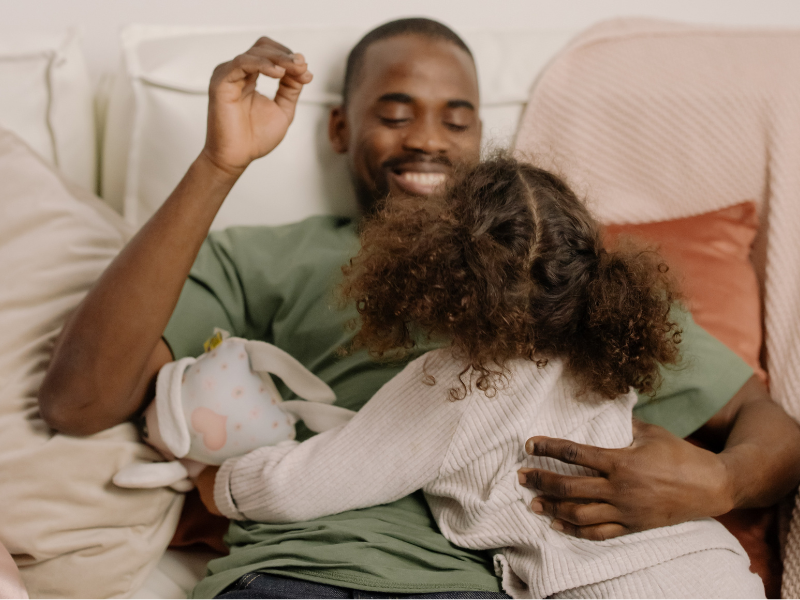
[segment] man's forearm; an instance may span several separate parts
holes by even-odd
[[[725,448],[719,455],[726,467],[729,481],[729,492],[733,507],[742,508],[771,505],[795,489],[800,481],[800,429],[782,408],[767,398],[744,403],[738,412],[725,444]]]
[[[144,398],[142,378],[179,297],[182,287],[215,215],[236,180],[237,175],[221,170],[201,154],[164,204],[117,256],[67,322],[54,351],[50,367],[40,390],[40,410],[49,425],[62,432],[80,435],[92,433],[124,421],[140,409]]]

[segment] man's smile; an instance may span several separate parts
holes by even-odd
[[[417,196],[426,196],[432,193],[447,180],[453,169],[448,165],[438,162],[421,161],[398,165],[389,170],[389,178],[393,186],[406,193]]]

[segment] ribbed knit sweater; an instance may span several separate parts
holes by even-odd
[[[557,592],[621,576],[691,553],[711,549],[726,549],[745,554],[736,539],[714,520],[707,519],[636,533],[601,542],[576,539],[550,528],[550,518],[534,514],[528,507],[535,493],[518,483],[517,470],[522,467],[537,467],[568,475],[589,474],[586,468],[525,454],[525,441],[533,435],[545,435],[603,447],[626,447],[632,442],[633,392],[611,401],[589,393],[577,397],[574,384],[559,360],[550,360],[544,368],[524,359],[511,362],[508,382],[492,398],[473,388],[463,400],[451,401],[448,390],[461,385],[458,376],[464,367],[447,348],[422,355],[383,387],[347,425],[324,432],[302,443],[284,442],[223,463],[215,480],[215,502],[229,518],[273,522],[303,521],[354,509],[391,502],[422,488],[443,535],[457,546],[495,551],[494,561],[505,590],[514,597],[543,598]]]

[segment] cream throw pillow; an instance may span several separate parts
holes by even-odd
[[[0,38],[0,126],[13,131],[50,164],[55,166],[71,180],[89,189],[95,189],[97,161],[93,87],[81,46],[81,37],[75,29],[54,33],[37,33],[4,31]]]
[[[52,433],[39,417],[36,394],[48,363],[53,343],[64,321],[129,237],[121,219],[95,197],[70,186],[14,135],[0,129],[0,359],[0,539],[15,558],[31,597],[123,597],[135,592],[164,551],[174,531],[183,497],[165,489],[135,491],[118,489],[111,482],[112,475],[130,462],[156,460],[153,451],[138,442],[134,428],[128,423],[82,439]]]

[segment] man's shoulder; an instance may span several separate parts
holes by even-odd
[[[313,236],[322,234],[333,235],[347,238],[355,235],[356,228],[354,220],[348,217],[325,215],[315,215],[299,221],[280,225],[253,225],[235,226],[212,232],[208,236],[210,240],[221,242],[226,240],[235,241],[260,242],[258,241],[268,242],[275,239],[292,238],[299,236]]]
[[[357,249],[358,236],[355,222],[351,218],[323,215],[310,217],[298,222],[278,225],[237,226],[209,233],[204,249],[218,256],[222,254],[235,263],[258,260],[262,257],[276,258],[283,255],[299,255],[321,251],[351,253]]]

